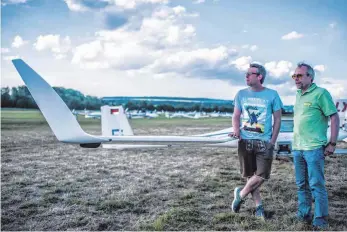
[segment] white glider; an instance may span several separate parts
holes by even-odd
[[[97,136],[86,133],[80,126],[78,122],[70,110],[64,102],[49,84],[27,64],[21,59],[14,59],[12,61],[19,74],[23,80],[53,132],[59,141],[66,143],[74,143],[79,144],[83,147],[97,147],[102,143],[145,143],[166,144],[170,145],[175,144],[198,144],[216,144],[229,142],[236,139],[227,136],[223,137],[195,136]]]

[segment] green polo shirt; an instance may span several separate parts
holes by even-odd
[[[296,96],[296,101],[294,107],[294,129],[293,150],[313,150],[318,148],[327,143],[327,134],[328,122],[329,116],[337,112],[336,107],[330,94],[326,89],[318,87],[314,82],[308,89],[307,91],[302,94],[302,90],[298,90]]]

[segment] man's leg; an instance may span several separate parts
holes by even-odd
[[[324,163],[325,159],[324,154],[324,149],[322,148],[304,152],[304,157],[307,163],[309,183],[312,193],[315,199],[314,219],[313,226],[324,227],[328,226],[327,218],[328,216],[328,196],[327,191],[325,186],[324,169]]]
[[[260,186],[251,192],[253,201],[255,202],[256,207],[259,207],[257,206],[262,205],[262,202],[260,192]]]
[[[256,207],[262,204],[260,193],[260,187],[257,188],[251,192],[252,198],[255,203]],[[250,178],[247,178],[247,182],[248,182]]]
[[[265,218],[264,208],[263,207],[260,194],[260,187],[264,182],[266,180],[270,178],[271,167],[273,158],[273,146],[265,141],[256,140],[254,144],[254,152],[256,165],[256,169],[255,173],[247,182],[245,186],[240,193],[240,198],[242,199],[246,197],[250,193],[252,193],[253,200],[255,201],[256,207],[256,211],[255,215],[260,218],[264,220]]]
[[[253,141],[251,140],[240,140],[238,146],[238,153],[240,164],[240,171],[243,177],[247,178],[245,177],[253,176],[254,173],[256,168],[256,165],[253,153]],[[240,195],[242,188],[237,186],[234,190],[234,197],[231,208],[233,212],[239,212],[241,205],[244,201],[244,200]],[[248,181],[247,180],[246,187],[248,183]]]
[[[295,171],[295,175],[297,188],[298,200],[298,210],[297,217],[301,220],[306,221],[310,221],[311,219],[311,215],[312,195],[309,187],[308,178],[307,165],[305,160],[303,156],[303,151],[298,151],[294,150],[293,152]]]
[[[253,159],[255,168],[254,170],[255,175],[254,175],[250,178],[248,180],[245,186],[240,193],[240,197],[244,198],[250,193],[251,193],[256,190],[259,192],[254,192],[256,198],[260,198],[259,188],[258,191],[257,188],[261,186],[263,184],[264,180],[269,178],[270,174],[272,159],[273,152],[273,148],[268,147],[266,142],[259,140],[253,140],[253,152],[254,150]]]
[[[259,193],[259,189],[258,189],[264,181],[264,179],[256,175],[254,175],[249,179],[243,189],[241,190],[240,195],[242,199],[244,198],[250,193],[254,191],[258,190]],[[259,194],[259,199],[260,197],[260,192]]]

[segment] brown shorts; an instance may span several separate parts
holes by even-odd
[[[238,153],[240,164],[240,170],[243,177],[250,177],[256,175],[264,179],[270,179],[271,168],[273,157],[274,146],[270,143],[262,140],[247,140],[241,139],[238,144]]]

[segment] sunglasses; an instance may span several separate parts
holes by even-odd
[[[301,79],[302,79],[305,74],[293,74],[292,76],[292,80],[293,78],[295,81],[296,78]],[[307,74],[305,75],[309,76],[309,74]]]
[[[254,74],[257,75],[259,75],[259,73],[248,73],[248,72],[245,74],[246,76],[247,77]]]

